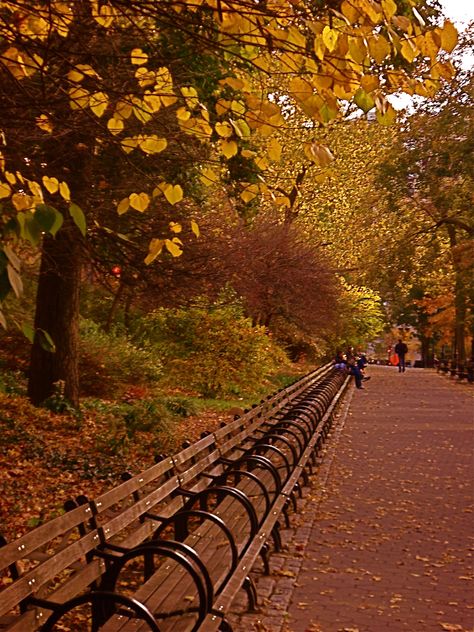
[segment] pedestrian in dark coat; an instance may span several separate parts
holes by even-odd
[[[405,357],[408,351],[407,345],[400,338],[394,349],[399,359],[398,366],[400,372],[405,372]]]

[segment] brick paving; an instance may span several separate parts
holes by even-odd
[[[456,383],[430,370],[410,369],[404,375],[389,367],[370,367],[372,378],[364,391],[351,390],[328,441],[320,468],[299,504],[299,514],[292,516],[292,529],[283,530],[284,550],[271,556],[271,574],[265,577],[257,564],[252,574],[257,583],[260,605],[258,613],[246,613],[244,593],[235,600],[230,620],[235,632],[424,632],[473,632],[474,625],[474,386]]]

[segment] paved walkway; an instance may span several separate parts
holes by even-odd
[[[430,370],[412,369],[403,374],[390,367],[370,367],[372,378],[364,391],[351,391],[345,410],[329,440],[322,467],[302,504],[300,517],[293,517],[293,528],[286,532],[287,551],[272,556],[272,576],[266,577],[257,571],[258,588],[263,607],[259,613],[240,616],[235,631],[304,632],[472,632],[474,625],[474,387],[453,382]],[[236,611],[244,605],[236,603]]]

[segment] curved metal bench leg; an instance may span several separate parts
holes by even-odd
[[[280,523],[276,522],[271,532],[271,534],[273,539],[276,552],[280,552],[282,548],[282,543],[280,531]]]
[[[223,619],[219,627],[219,632],[233,632],[233,629],[230,623],[225,619]]]
[[[264,574],[266,575],[270,575],[269,553],[269,547],[268,543],[265,543],[262,547],[260,551],[260,555],[263,563],[264,569]]]
[[[59,604],[57,609],[50,616],[41,628],[41,632],[50,632],[63,615],[77,607],[85,604],[90,603],[92,608],[103,605],[104,601],[110,602],[125,606],[134,612],[137,617],[145,621],[152,632],[161,632],[152,614],[142,603],[135,599],[122,595],[106,591],[92,591],[94,592],[79,596],[68,601],[63,604]],[[93,630],[98,630],[97,623],[93,623]]]
[[[284,517],[285,522],[285,526],[288,530],[290,527],[290,521],[288,511],[288,507],[290,502],[290,498],[288,498],[284,505],[282,510]]]
[[[255,585],[253,581],[250,576],[246,576],[246,577],[243,583],[243,587],[247,594],[249,603],[248,610],[251,612],[255,612],[257,609],[257,593]]]

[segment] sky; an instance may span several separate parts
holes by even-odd
[[[441,4],[447,17],[462,27],[462,23],[466,23],[474,19],[474,0],[441,0]]]
[[[452,21],[456,26],[459,31],[462,31],[469,22],[474,20],[474,0],[440,0],[446,18]],[[404,95],[393,95],[388,98],[396,109],[410,108],[413,101],[411,96]],[[463,66],[467,68],[474,64],[474,58],[467,56],[463,62]]]

